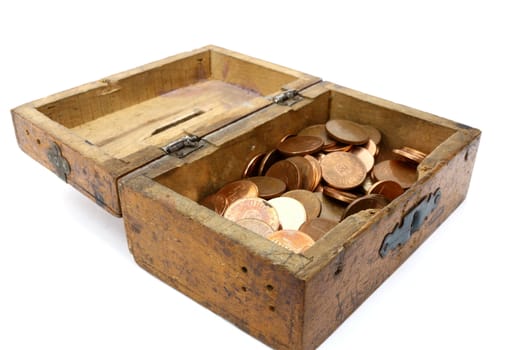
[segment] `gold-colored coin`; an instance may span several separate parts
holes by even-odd
[[[373,168],[375,160],[373,156],[371,155],[367,149],[357,146],[359,147],[354,147],[349,151],[354,155],[362,162],[365,167],[367,173]]]
[[[312,239],[316,241],[318,240],[339,223],[333,220],[329,220],[324,218],[315,218],[305,222],[299,229],[299,231],[303,232],[309,235]]]
[[[244,218],[246,219],[241,219],[235,222],[237,223],[237,224],[250,230],[264,237],[267,237],[274,232],[274,231],[270,225],[269,225],[265,222],[261,220],[253,218]]]
[[[317,125],[312,125],[305,128],[298,133],[298,136],[313,136],[318,137],[323,140],[324,143],[323,148],[329,147],[335,145],[336,141],[330,138],[327,133],[326,130],[325,124],[315,124]]]
[[[272,229],[274,231],[278,230],[280,224],[278,215],[276,209],[267,201],[261,198],[243,198],[231,203],[224,213],[224,217],[232,221],[236,222],[240,220],[249,218],[253,219],[257,219],[262,221],[269,225]]]
[[[387,160],[379,163],[375,165],[372,171],[372,176],[376,181],[389,180],[396,182],[400,185],[405,189],[409,187],[417,181],[418,174],[416,168],[406,163],[400,161],[394,160]]]
[[[325,157],[321,159],[320,163],[322,171],[322,178],[331,186],[338,189],[350,189],[360,185],[365,179],[367,172],[365,167],[361,161],[354,155],[346,152],[334,152],[326,155]]]
[[[296,253],[302,253],[308,249],[316,243],[311,237],[304,233],[296,230],[281,230],[271,234],[267,238],[281,246],[292,251]]]
[[[326,124],[327,133],[331,138],[344,144],[357,145],[365,144],[369,139],[368,133],[361,127],[361,125],[346,119],[332,119],[334,120],[329,120]]]
[[[352,193],[339,190],[328,186],[324,186],[323,189],[323,194],[329,197],[348,204],[353,202],[353,201],[359,197],[358,195]]]
[[[302,185],[302,179],[300,170],[295,163],[291,162],[287,160],[281,160],[272,165],[268,170],[265,175],[272,177],[277,178],[283,181],[286,185],[287,190],[300,189]]]
[[[373,141],[378,146],[381,140],[381,135],[380,131],[376,128],[370,125],[360,125],[365,131],[368,135],[369,139]]]
[[[258,153],[250,159],[243,173],[242,177],[244,178],[253,176],[257,175],[260,164],[265,155],[265,153]]]
[[[357,199],[347,206],[342,215],[341,220],[343,220],[349,216],[357,213],[363,210],[370,209],[381,209],[388,205],[389,201],[386,197],[376,194],[369,194],[371,195],[366,195]]]
[[[258,187],[259,197],[265,199],[271,199],[279,196],[285,192],[286,188],[286,184],[280,179],[268,176],[256,176],[254,177],[250,177],[246,179],[252,182]]]
[[[324,144],[323,140],[318,137],[312,136],[294,136],[296,137],[291,137],[280,143],[277,148],[280,152],[286,156],[296,156],[316,153],[318,151],[322,149]]]
[[[258,189],[256,185],[252,182],[247,180],[239,180],[227,184],[220,189],[217,194],[225,197],[228,204],[230,204],[239,199],[245,198],[249,198],[258,197]]]
[[[305,209],[306,213],[306,219],[311,220],[319,216],[321,209],[321,203],[317,197],[313,192],[305,190],[300,189],[296,190],[289,191],[283,194],[282,197],[288,197],[293,198],[297,200],[302,204]]]
[[[391,201],[398,197],[404,193],[404,189],[397,182],[389,180],[383,180],[377,182],[371,186],[367,193],[370,194],[379,194],[384,196]]]

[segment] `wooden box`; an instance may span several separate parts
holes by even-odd
[[[124,219],[129,248],[138,265],[270,346],[279,349],[315,349],[453,212],[466,196],[480,138],[480,131],[458,123],[333,84],[312,76],[213,46],[178,55],[35,101],[15,108],[12,112],[18,142],[22,150],[110,212]],[[418,167],[418,182],[382,210],[366,210],[345,219],[302,254],[293,253],[199,205],[198,201],[227,183],[240,178],[246,164],[255,154],[274,149],[284,135],[293,134],[309,125],[323,123],[331,119],[348,119],[375,127],[382,132],[382,154],[407,144],[429,154]]]

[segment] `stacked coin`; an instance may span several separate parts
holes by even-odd
[[[302,253],[345,218],[366,209],[380,209],[399,196],[417,180],[416,166],[427,156],[422,152],[406,146],[392,152],[397,158],[376,163],[380,148],[381,134],[375,127],[356,123],[348,120],[335,119],[323,124],[312,125],[302,130],[296,135],[286,135],[275,149],[254,155],[243,170],[243,179],[227,184],[215,193],[201,200],[201,204],[246,228],[296,253]]]

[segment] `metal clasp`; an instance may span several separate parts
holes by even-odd
[[[186,136],[182,138],[170,143],[162,148],[165,153],[170,154],[175,154],[179,158],[183,158],[189,154],[199,149],[205,145],[204,140],[197,136]]]
[[[273,102],[280,105],[291,106],[296,103],[302,100],[302,98],[300,95],[298,90],[294,89],[292,90],[286,90],[280,94],[276,95],[272,99]]]
[[[48,160],[52,163],[55,168],[55,172],[63,181],[67,182],[67,178],[70,173],[70,166],[67,160],[63,156],[61,152],[60,147],[54,142],[52,142],[50,147],[47,152]]]
[[[439,188],[435,192],[430,194],[421,200],[417,205],[404,215],[400,224],[397,224],[393,231],[385,236],[379,252],[380,256],[384,258],[388,252],[404,244],[409,240],[413,233],[419,230],[425,220],[437,206],[441,197],[441,192]]]

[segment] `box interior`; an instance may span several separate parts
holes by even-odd
[[[302,102],[299,106],[266,121],[254,122],[262,116],[254,115],[252,125],[249,118],[242,121],[246,124],[244,132],[217,147],[210,153],[195,160],[188,161],[154,178],[153,180],[190,199],[197,202],[206,196],[215,192],[227,183],[240,179],[247,163],[256,154],[274,149],[285,135],[294,134],[307,126],[325,122],[330,119],[347,119],[376,127],[382,133],[381,151],[377,161],[392,158],[391,149],[406,146],[414,147],[428,154],[453,134],[456,130],[377,105],[333,90],[330,90],[310,100]],[[225,130],[224,135],[236,134],[234,130]]]
[[[271,103],[267,96],[277,93],[288,84],[298,79],[297,75],[266,65],[254,60],[247,59],[219,50],[209,49],[195,52],[173,60],[167,60],[137,69],[130,73],[122,73],[89,85],[75,89],[65,97],[36,107],[39,111],[54,121],[61,124],[90,144],[96,145],[107,154],[118,159],[123,159],[148,147],[162,147],[179,138],[192,133],[193,129],[198,125],[227,123]]]

